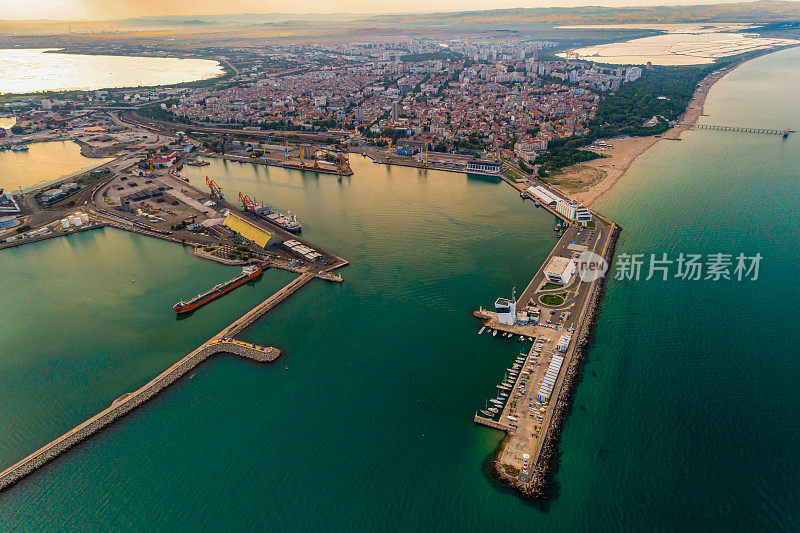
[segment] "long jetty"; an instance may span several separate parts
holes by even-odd
[[[501,324],[496,314],[482,309],[472,314],[484,323],[480,333],[486,328],[507,337],[535,338],[536,342],[523,361],[515,359],[516,374],[510,370],[513,383],[506,377],[503,382],[507,397],[494,399],[495,407],[503,407],[492,417],[487,412],[475,413],[474,422],[506,433],[489,465],[492,476],[528,500],[547,500],[550,495],[550,485],[555,467],[560,430],[571,405],[573,391],[584,360],[584,354],[590,340],[598,307],[605,288],[605,277],[570,283],[560,289],[565,295],[563,303],[550,305],[540,300],[539,296],[552,293],[552,289],[544,289],[547,279],[543,272],[551,257],[572,257],[584,251],[593,251],[611,265],[620,228],[593,211],[594,225],[589,231],[597,238],[586,237],[579,239],[574,223],[558,210],[540,201],[540,206],[562,221],[566,228],[551,252],[517,300],[517,309],[526,308],[530,305],[550,314],[550,321],[534,324]],[[556,354],[563,358],[549,397],[542,399],[537,393],[550,367],[549,363]],[[531,184],[540,185],[563,197],[567,196],[548,185],[531,179],[520,182],[501,176],[506,183],[516,189],[523,198],[534,198],[527,190]]]
[[[763,134],[780,135],[787,136],[791,133],[795,133],[795,130],[787,129],[780,129],[759,128],[721,125],[701,124],[680,124],[693,129],[700,129],[720,131],[750,133]]]
[[[288,284],[277,291],[267,299],[230,325],[217,335],[217,337],[233,337],[241,332],[246,328],[257,320],[267,312],[282,302],[288,297],[314,278],[316,274],[307,272],[300,275]]]
[[[37,450],[0,473],[0,491],[7,488],[118,419],[154,397],[163,390],[210,357],[219,353],[229,353],[261,363],[267,363],[276,360],[282,353],[275,347],[261,346],[232,338],[302,287],[316,276],[312,273],[303,273],[229,326],[175,363],[138,389],[116,399],[105,409]]]

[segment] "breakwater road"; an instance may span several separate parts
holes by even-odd
[[[42,447],[23,459],[0,473],[0,491],[26,476],[67,450],[134,409],[153,397],[211,356],[218,353],[229,353],[261,363],[272,362],[280,356],[280,350],[234,339],[232,338],[317,276],[313,273],[308,272],[300,275],[222,331],[178,361],[136,391],[125,394],[114,401],[109,407]]]
[[[219,333],[215,338],[228,338],[233,337],[240,333],[264,314],[279,304],[310,281],[315,278],[315,273],[307,272],[300,275],[289,283],[277,291],[257,306]]]
[[[301,274],[212,338],[207,341],[137,390],[123,395],[112,402],[110,406],[8,468],[0,472],[0,491],[13,484],[124,415],[128,413],[174,383],[182,376],[213,355],[219,353],[229,353],[261,363],[268,363],[278,358],[282,352],[276,348],[258,345],[232,338],[317,276],[313,273],[307,272]]]
[[[260,346],[231,339],[213,338],[184,357],[137,390],[126,394],[115,400],[109,407],[42,447],[23,459],[0,473],[0,490],[4,489],[31,473],[70,448],[86,439],[98,431],[152,398],[209,357],[218,353],[231,353],[252,360],[264,363],[273,361],[279,357],[281,352],[277,348]]]

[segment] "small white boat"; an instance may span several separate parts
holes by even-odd
[[[483,327],[482,327],[478,333],[479,335],[483,333],[486,328],[485,326]]]
[[[497,334],[497,330],[492,330],[492,336],[496,336]]]

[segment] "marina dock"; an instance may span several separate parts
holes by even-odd
[[[567,225],[550,253],[517,299],[512,298],[514,318],[511,323],[497,312],[481,307],[472,314],[481,322],[480,334],[489,334],[508,341],[522,340],[533,343],[528,352],[515,356],[497,387],[496,397],[487,400],[485,408],[475,413],[474,422],[507,433],[490,467],[494,476],[528,498],[538,500],[547,498],[561,424],[570,404],[573,385],[583,361],[583,352],[588,344],[595,314],[605,287],[605,277],[585,282],[576,274],[564,285],[550,283],[544,271],[553,258],[565,258],[570,261],[584,251],[594,252],[611,264],[620,227],[594,214],[593,228],[583,228]],[[525,195],[528,186],[503,177],[505,181]],[[515,318],[518,311],[534,319],[520,324]],[[562,220],[564,216],[548,206],[540,205]]]
[[[257,306],[216,335],[166,369],[137,390],[124,394],[112,402],[110,406],[37,450],[0,473],[0,491],[10,486],[118,419],[152,398],[210,357],[222,353],[231,354],[260,363],[269,363],[275,361],[281,354],[280,350],[274,347],[258,345],[233,338],[266,313],[285,300],[315,277],[313,273],[305,273],[277,291]]]

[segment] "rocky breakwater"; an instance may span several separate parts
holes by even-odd
[[[81,442],[155,396],[212,355],[219,353],[229,353],[262,363],[271,362],[280,356],[280,350],[272,347],[264,347],[232,339],[215,337],[184,357],[139,389],[118,398],[107,408],[49,443],[0,473],[0,490],[3,490],[38,469],[70,448]]]
[[[585,315],[577,332],[578,336],[575,350],[565,371],[561,388],[555,402],[553,413],[548,426],[543,429],[545,435],[540,452],[533,465],[533,470],[529,483],[524,483],[519,480],[519,470],[499,463],[495,458],[490,465],[491,475],[502,483],[513,488],[523,497],[535,501],[546,501],[552,496],[552,479],[557,466],[559,438],[564,422],[569,414],[572,404],[574,391],[581,378],[586,352],[590,346],[598,312],[606,289],[606,278],[601,278],[595,282]],[[604,256],[609,265],[612,264],[617,242],[621,228],[615,224]],[[498,447],[498,455],[508,437]]]

